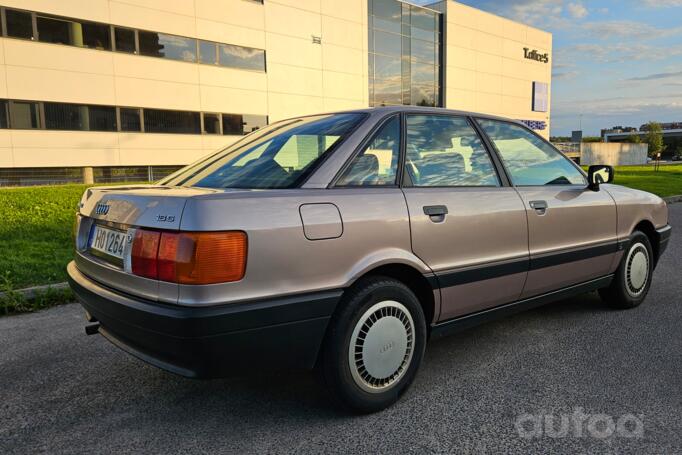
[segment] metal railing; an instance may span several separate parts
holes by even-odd
[[[0,168],[0,187],[17,186],[29,186],[84,183],[85,168],[77,167],[65,167],[61,168]],[[156,181],[174,172],[183,166],[138,166],[136,167],[93,167],[91,175],[94,184],[129,182],[151,182]]]

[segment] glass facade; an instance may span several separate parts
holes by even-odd
[[[369,106],[398,105],[442,106],[441,83],[442,25],[441,14],[435,11],[394,0],[368,0],[369,26]]]

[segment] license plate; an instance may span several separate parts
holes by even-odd
[[[111,229],[95,224],[92,231],[90,241],[90,248],[92,252],[102,254],[121,260],[123,260],[124,253],[124,249],[127,239],[127,233],[123,231]]]

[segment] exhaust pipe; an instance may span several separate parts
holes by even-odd
[[[86,325],[85,327],[85,331],[86,335],[93,335],[98,333],[99,331],[100,323],[93,323],[95,324]]]

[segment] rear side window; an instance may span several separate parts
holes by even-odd
[[[400,144],[400,124],[398,116],[394,116],[381,127],[364,150],[354,158],[342,176],[338,181],[336,186],[376,186],[395,185],[397,172]]]
[[[436,115],[409,115],[407,119],[406,170],[412,181],[413,186],[420,187],[496,186],[500,185],[494,166],[488,153],[476,132],[467,119],[463,117]]]
[[[562,155],[553,147],[522,126],[507,122],[479,118],[478,122],[496,147],[510,174],[514,185],[523,186],[532,186],[560,184],[587,184],[584,176],[572,162]]]
[[[355,127],[364,119],[364,114],[351,113],[322,115],[299,118],[279,122],[258,130],[227,149],[183,169],[161,183],[169,185],[193,186],[215,188],[269,189],[295,187],[325,154],[352,132]]]

